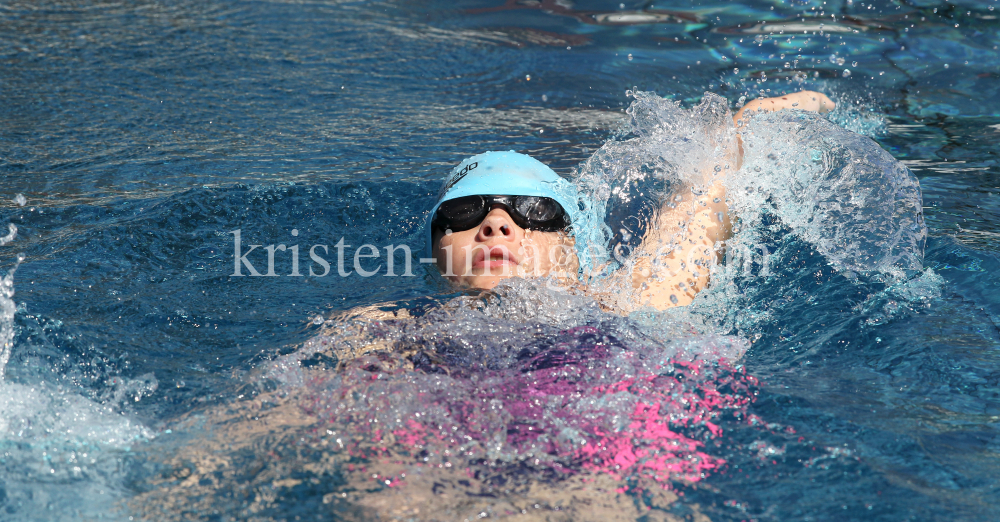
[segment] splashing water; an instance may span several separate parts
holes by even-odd
[[[683,193],[703,191],[717,179],[723,180],[734,235],[716,249],[726,252],[722,263],[710,266],[712,281],[709,290],[698,294],[695,307],[680,313],[710,317],[727,332],[737,324],[729,319],[737,316],[768,279],[794,264],[790,258],[803,248],[817,253],[820,272],[827,265],[854,284],[877,280],[922,303],[934,295],[941,279],[921,268],[926,235],[919,184],[913,173],[870,139],[840,126],[815,113],[792,110],[753,116],[740,131],[743,149],[742,165],[736,170],[733,152],[737,133],[726,100],[710,93],[696,106],[685,110],[679,103],[644,92],[632,92],[635,99],[627,111],[631,118],[619,139],[610,141],[578,169],[581,192],[592,210],[590,221],[602,224],[578,233],[578,243],[588,248],[607,245],[611,255],[603,260],[608,271],[623,267],[629,272],[637,260],[629,253],[639,237],[658,241],[668,253],[674,245],[666,238],[648,233],[658,214]],[[878,133],[877,115],[862,121],[848,116],[862,112],[856,102],[842,104],[838,121],[866,133]],[[622,309],[635,300],[634,289],[608,277],[592,286],[616,297]],[[873,296],[863,307],[883,306],[877,303],[895,298]],[[617,215],[639,216],[630,220],[616,220]],[[900,287],[916,276],[909,291]],[[775,241],[787,232],[787,240]],[[602,260],[590,258],[599,267]]]
[[[919,185],[914,175],[872,140],[846,130],[813,113],[799,112],[781,112],[757,116],[744,134],[745,153],[743,168],[727,180],[733,210],[748,228],[755,228],[769,208],[802,239],[815,246],[835,267],[842,271],[895,273],[901,271],[910,273],[921,270],[926,236]]]
[[[146,427],[122,416],[121,400],[96,403],[62,386],[39,382],[28,385],[8,381],[6,371],[15,343],[14,273],[25,257],[19,254],[13,267],[0,280],[0,416],[0,482],[7,506],[5,520],[35,519],[42,509],[56,519],[85,518],[106,511],[107,501],[118,494],[120,456],[116,450],[127,448],[136,441],[152,438],[153,434]],[[17,239],[17,227],[10,223],[8,235],[0,238],[0,247]],[[133,389],[141,379],[118,386],[116,391]],[[147,388],[155,389],[155,380],[150,377],[145,382]],[[38,494],[44,483],[47,494]],[[15,201],[21,205],[22,196]],[[89,501],[80,503],[82,497]]]
[[[696,482],[725,462],[703,451],[704,440],[720,435],[719,418],[730,416],[740,417],[751,400],[753,380],[732,363],[746,350],[745,340],[699,332],[695,325],[664,319],[659,329],[651,330],[627,319],[601,312],[583,297],[559,295],[558,291],[515,279],[478,299],[461,298],[414,321],[359,322],[336,325],[338,332],[312,339],[301,351],[278,361],[271,375],[287,384],[304,385],[303,409],[322,421],[324,431],[335,434],[351,456],[399,459],[414,466],[474,468],[495,482],[508,480],[512,474],[567,477],[582,473],[606,474],[616,479],[644,477],[669,488],[672,481]],[[345,360],[340,371],[334,373],[304,369],[322,358]],[[535,302],[566,303],[535,314]]]
[[[0,386],[4,386],[6,366],[9,360],[13,346],[14,333],[13,323],[16,306],[12,298],[14,294],[13,278],[16,268],[24,259],[23,255],[19,255],[16,262],[15,266],[11,268],[5,276],[0,277],[0,344],[0,381]],[[9,224],[9,233],[5,236],[0,238],[0,246],[5,246],[16,238],[18,228],[13,224]]]
[[[610,140],[578,168],[576,175],[586,213],[583,224],[574,230],[585,271],[604,266],[605,274],[623,266],[630,267],[636,262],[632,251],[658,217],[661,208],[672,207],[674,197],[683,191],[700,195],[718,179],[735,171],[736,134],[727,100],[717,95],[706,93],[701,103],[689,110],[682,108],[679,102],[664,99],[651,92],[628,91],[635,99],[626,112],[631,117],[621,132],[621,138]],[[671,239],[660,245],[671,251]],[[619,215],[624,217],[622,222],[615,221]]]
[[[591,219],[600,222],[613,206],[645,198],[648,208],[663,208],[679,190],[702,191],[719,176],[725,181],[730,212],[741,221],[736,232],[758,228],[767,209],[841,269],[865,272],[919,271],[926,236],[919,185],[913,173],[870,139],[851,132],[815,113],[793,110],[754,116],[741,132],[744,154],[741,169],[735,169],[736,130],[726,100],[708,92],[701,103],[687,111],[676,102],[645,92],[629,92],[635,99],[627,111],[632,118],[624,132],[630,139],[611,140],[578,169],[579,182],[593,211]],[[607,245],[615,231],[606,225],[590,227],[592,232],[576,232],[583,245]],[[628,265],[627,257],[618,259]]]

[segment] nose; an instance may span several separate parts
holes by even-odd
[[[484,242],[490,239],[494,239],[513,240],[515,232],[514,226],[510,217],[505,210],[498,208],[494,208],[484,219],[480,225],[477,236],[479,241]]]

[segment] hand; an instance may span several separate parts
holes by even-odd
[[[813,91],[800,91],[788,95],[777,98],[768,98],[763,101],[777,101],[776,105],[781,105],[781,107],[771,110],[777,110],[791,108],[815,112],[822,114],[832,111],[836,106],[834,102],[828,97],[821,93]]]
[[[832,110],[837,106],[830,98],[823,94],[815,91],[801,91],[778,97],[757,99],[749,102],[735,114],[734,119],[738,127],[745,114],[749,116],[757,112],[770,112],[788,109],[797,109],[815,112],[822,114]]]

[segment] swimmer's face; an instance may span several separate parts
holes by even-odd
[[[551,275],[562,280],[576,278],[578,263],[575,252],[573,238],[564,232],[540,232],[520,228],[502,207],[494,206],[479,225],[467,230],[449,233],[439,230],[433,232],[434,255],[441,273],[448,279],[465,286],[484,289],[491,289],[504,279],[512,277],[530,278]]]

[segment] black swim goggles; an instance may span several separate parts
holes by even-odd
[[[457,198],[440,203],[431,226],[444,230],[459,231],[468,230],[478,226],[496,204],[505,209],[515,223],[521,228],[544,232],[552,232],[562,230],[569,226],[570,221],[563,207],[555,199],[538,196],[491,196],[476,195]]]

